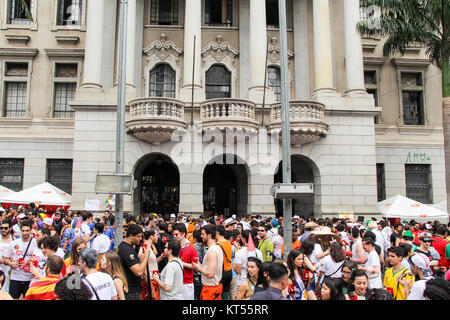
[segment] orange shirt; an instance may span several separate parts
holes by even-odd
[[[223,240],[218,242],[225,252],[224,257],[224,269],[225,271],[229,271],[232,270],[231,257],[232,259],[232,246],[229,240]]]
[[[300,249],[301,245],[301,242],[298,240],[292,243],[292,249]],[[284,253],[284,244],[283,242],[282,248],[281,251],[283,255]]]

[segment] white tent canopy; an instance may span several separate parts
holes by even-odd
[[[436,208],[442,211],[447,212],[447,201],[444,201],[433,205],[432,207]]]
[[[16,192],[10,189],[0,185],[0,198],[2,198],[13,194],[16,193]]]
[[[22,204],[28,204],[33,202],[39,205],[58,206],[62,206],[66,207],[71,205],[71,195],[63,191],[47,182],[40,184],[35,186],[2,198],[0,200],[1,203]]]
[[[442,222],[448,222],[448,214],[445,212],[431,206],[426,205],[414,200],[408,198],[401,195],[397,195],[387,199],[378,203],[379,209],[383,217],[388,218],[398,218],[411,220],[414,219],[415,221],[424,222],[438,220]]]

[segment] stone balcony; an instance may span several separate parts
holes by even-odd
[[[290,123],[291,145],[298,146],[314,142],[327,135],[329,126],[325,121],[325,105],[321,103],[312,101],[290,101]],[[281,131],[281,103],[276,103],[272,105],[268,127],[268,132],[272,134],[279,134]]]
[[[200,118],[202,122],[202,128],[203,132],[210,130],[218,130],[224,133],[227,129],[248,132],[258,132],[259,124],[256,120],[256,116],[255,112],[256,106],[253,102],[241,99],[225,98],[218,98],[204,101],[200,105]]]
[[[147,97],[145,98],[138,98],[130,101],[129,115],[130,114],[129,120],[126,123],[126,131],[138,139],[142,140],[158,145],[166,141],[170,141],[172,133],[176,130],[186,128],[187,124],[184,120],[184,103],[175,99],[162,97]]]

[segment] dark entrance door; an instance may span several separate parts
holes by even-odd
[[[205,216],[211,216],[215,214],[223,214],[228,217],[236,213],[236,203],[237,181],[236,176],[232,168],[228,165],[214,163],[210,165],[206,166],[203,177],[203,198],[204,212]]]
[[[141,180],[142,200],[142,212],[147,213],[169,214],[178,213],[179,195],[179,174],[177,169],[173,164],[166,160],[158,160],[151,163],[143,173]]]
[[[298,157],[291,157],[291,182],[304,183],[314,183],[314,175],[311,168],[306,161]],[[307,196],[303,199],[293,199],[292,204],[292,216],[297,215],[305,217],[312,216],[314,215],[314,197],[312,194],[311,196]],[[279,217],[283,215],[283,201],[279,199],[275,199],[274,201],[276,213],[276,216]],[[274,183],[283,183],[282,174],[282,160],[279,164],[278,169],[274,177]]]

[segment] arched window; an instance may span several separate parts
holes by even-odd
[[[267,72],[268,85],[275,95],[276,101],[281,101],[281,81],[280,70],[278,67],[274,66],[269,66]]]
[[[175,98],[175,92],[176,74],[174,70],[167,64],[157,64],[150,72],[149,96],[158,97],[162,97]]]
[[[224,66],[218,65],[212,65],[206,73],[206,99],[223,98],[231,98],[231,73]]]

